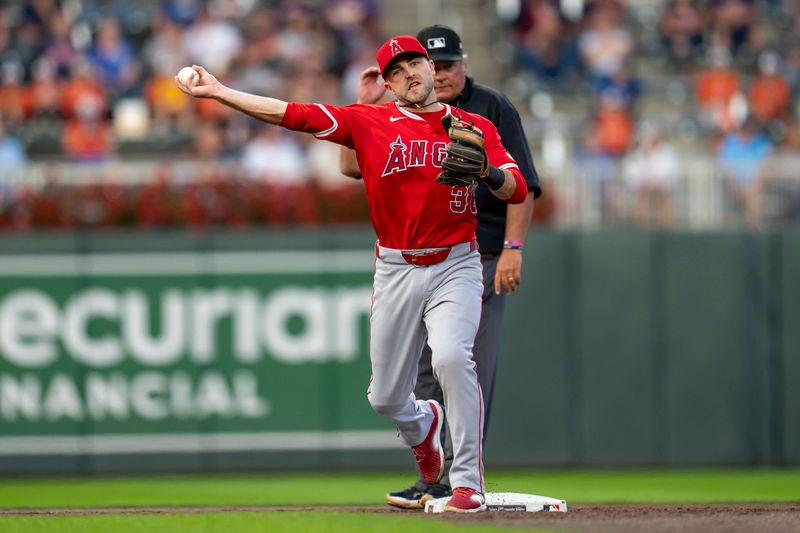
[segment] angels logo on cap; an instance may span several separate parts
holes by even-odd
[[[385,77],[386,69],[398,58],[407,56],[423,56],[428,60],[428,54],[426,50],[422,45],[415,37],[408,35],[400,35],[392,38],[385,42],[377,51],[376,57],[381,74]]]

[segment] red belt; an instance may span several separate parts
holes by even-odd
[[[449,247],[444,249],[431,251],[418,251],[420,252],[408,251],[402,252],[402,256],[407,263],[416,266],[431,266],[443,262],[449,255],[451,250]]]
[[[447,259],[451,251],[451,247],[448,247],[440,249],[427,251],[425,250],[416,251],[410,250],[401,252],[403,259],[408,263],[415,266],[431,266],[442,262]],[[470,251],[474,251],[478,249],[477,242],[475,241],[470,241]]]

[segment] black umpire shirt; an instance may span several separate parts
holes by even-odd
[[[516,161],[528,187],[529,192],[533,192],[535,199],[541,195],[540,183],[523,130],[518,112],[503,94],[489,87],[474,83],[472,79],[468,77],[463,91],[448,104],[482,116],[490,120],[496,127],[501,137],[504,146]],[[477,187],[476,192],[477,217],[478,223],[476,233],[480,252],[498,254],[502,252],[505,233],[506,217],[508,204],[500,200],[485,187]]]

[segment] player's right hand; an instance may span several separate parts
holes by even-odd
[[[192,65],[192,68],[199,74],[199,78],[193,86],[188,86],[181,82],[177,75],[174,78],[175,82],[179,89],[185,93],[195,97],[212,98],[217,94],[223,85],[211,74],[202,67],[197,65]]]
[[[357,103],[362,104],[376,104],[384,97],[386,90],[382,82],[380,72],[378,68],[373,66],[367,68],[360,73],[359,84],[357,99]]]

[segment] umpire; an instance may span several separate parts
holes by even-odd
[[[495,124],[504,144],[518,164],[528,186],[528,197],[522,204],[512,205],[500,201],[484,186],[475,189],[478,223],[476,233],[482,260],[484,285],[481,320],[475,341],[473,355],[483,395],[485,412],[483,434],[485,438],[489,423],[499,350],[505,295],[515,291],[521,281],[522,248],[534,208],[534,200],[541,195],[539,180],[518,113],[508,99],[498,91],[476,83],[467,75],[468,66],[461,39],[454,29],[441,25],[423,28],[416,36],[425,48],[435,65],[434,89],[440,101],[487,118]],[[428,499],[451,496],[448,474],[453,455],[449,432],[445,433],[446,462],[445,476],[438,485],[429,485],[420,479],[409,488],[387,494],[386,499],[390,505],[406,508],[422,508]],[[432,372],[430,349],[426,346],[420,361],[415,394],[418,398],[443,401],[442,391]],[[384,94],[377,82],[377,69],[367,69],[362,75],[358,103],[375,103]],[[350,177],[359,177],[360,173],[353,152],[342,148],[341,171]]]

